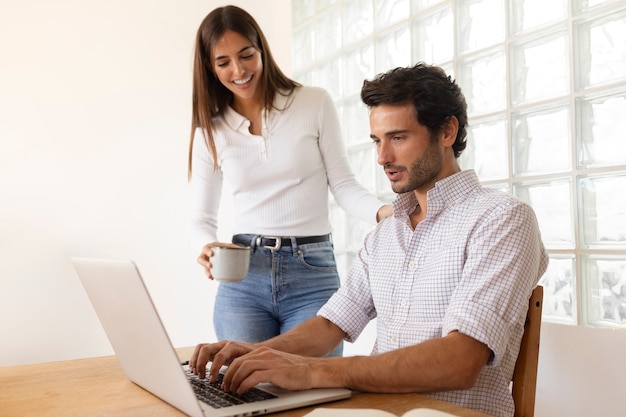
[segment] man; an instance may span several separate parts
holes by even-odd
[[[547,259],[533,211],[528,205],[506,194],[481,187],[473,171],[461,171],[457,159],[466,146],[466,102],[460,89],[440,68],[421,64],[408,68],[397,68],[364,83],[361,97],[370,110],[371,137],[377,149],[378,159],[398,196],[393,205],[393,216],[383,221],[367,237],[349,272],[346,282],[316,316],[285,334],[258,344],[247,344],[225,341],[197,346],[190,362],[193,371],[203,377],[208,360],[213,362],[209,375],[212,381],[223,364],[230,364],[224,380],[224,389],[240,393],[261,382],[270,382],[288,389],[305,389],[315,387],[344,387],[360,391],[395,393],[418,392],[497,416],[513,416],[514,408],[509,386],[518,352],[530,295],[547,266]],[[377,317],[377,339],[371,357],[324,358],[341,340],[354,341],[369,321]]]

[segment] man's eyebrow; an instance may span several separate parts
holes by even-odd
[[[393,136],[399,134],[407,133],[410,130],[406,129],[396,129],[398,130],[394,130],[386,132],[385,132],[383,136],[390,137],[388,136]],[[370,134],[370,138],[372,139],[376,139],[377,137],[376,135],[372,134]]]
[[[237,54],[239,54],[250,48],[253,48],[253,46],[251,45],[244,47],[237,52]],[[216,55],[215,60],[218,60],[227,58],[229,57],[224,55],[222,56],[217,56]]]

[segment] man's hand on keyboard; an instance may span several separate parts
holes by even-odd
[[[263,346],[257,348],[252,351],[233,360],[224,375],[223,382],[223,389],[228,392],[240,394],[260,383],[268,382],[284,389],[293,390],[302,390],[326,385],[317,378],[327,371],[331,361],[321,358],[306,357],[283,352]]]
[[[208,378],[212,383],[216,380],[222,366],[231,364],[232,360],[245,354],[252,351],[255,347],[254,345],[241,342],[236,342],[222,341],[217,343],[207,344],[201,344],[197,345],[189,361],[189,370],[200,378],[205,378],[206,374],[206,366],[208,362],[212,362]]]

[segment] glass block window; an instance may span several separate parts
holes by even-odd
[[[467,99],[469,116],[468,145],[460,160],[463,169],[475,169],[483,185],[508,192],[534,206],[551,263],[540,282],[544,287],[544,320],[567,324],[626,328],[626,127],[626,4],[619,0],[293,0],[293,77],[304,83],[326,87],[335,99],[352,167],[361,183],[386,202],[396,197],[376,160],[375,150],[370,141],[367,110],[359,98],[362,81],[394,67],[412,65],[420,60],[443,67],[461,85]],[[336,254],[343,276],[371,226],[349,217],[333,203],[331,208]]]

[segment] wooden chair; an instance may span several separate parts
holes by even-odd
[[[529,307],[525,323],[523,337],[521,342],[519,354],[517,358],[512,380],[512,394],[515,406],[514,417],[533,417],[534,415],[537,375],[541,320],[542,312],[543,290],[543,286],[537,286],[533,291],[529,300]]]

